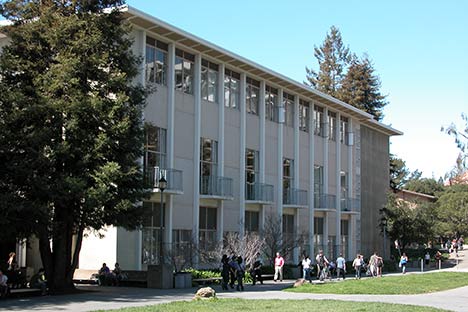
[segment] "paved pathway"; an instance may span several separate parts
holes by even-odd
[[[35,311],[39,312],[52,311],[64,312],[69,311],[91,311],[99,309],[115,309],[123,307],[140,306],[163,303],[179,300],[191,300],[196,288],[186,289],[176,289],[164,290],[140,288],[112,287],[79,286],[84,292],[79,294],[71,295],[36,297],[0,301],[0,310],[11,311]],[[220,298],[269,299],[328,299],[409,304],[434,307],[456,311],[468,311],[468,286],[456,289],[434,293],[415,295],[346,295],[324,294],[307,294],[283,292],[280,290],[290,286],[293,281],[286,281],[282,283],[275,283],[268,281],[265,285],[247,286],[245,292],[237,292],[233,291],[221,292],[219,286],[215,287]],[[459,266],[445,270],[455,271],[468,271],[468,250],[459,253]],[[416,272],[408,274],[419,274]]]

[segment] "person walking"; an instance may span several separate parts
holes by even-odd
[[[377,276],[377,262],[378,258],[376,250],[372,255],[369,260],[369,265],[372,278],[373,277]]]
[[[283,273],[284,259],[280,254],[278,251],[276,254],[276,257],[274,261],[275,269],[274,280],[275,282],[279,279],[281,283],[283,279]]]
[[[243,260],[241,256],[239,256],[238,255],[237,260],[238,265],[236,269],[237,287],[237,291],[244,291],[243,280],[243,279],[245,275],[245,266],[243,262]]]
[[[408,258],[406,254],[407,253],[403,253],[400,259],[399,266],[401,267],[403,275],[404,274],[406,273],[406,265],[408,261]]]
[[[344,281],[345,278],[346,268],[346,261],[341,252],[339,256],[336,260],[337,278],[338,279],[339,279],[341,275]]]
[[[261,254],[257,254],[257,258],[255,262],[254,262],[250,271],[250,272],[252,279],[252,284],[255,285],[258,280],[263,286],[262,269],[262,261],[260,255]]]
[[[355,270],[355,278],[357,279],[361,279],[361,269],[362,265],[361,256],[360,254],[357,254],[355,259],[353,261],[352,265]]]
[[[325,256],[323,252],[323,250],[319,250],[319,252],[316,257],[317,269],[317,277],[318,279],[323,280],[324,277],[321,279],[321,274],[324,269],[329,265],[329,261],[328,260]]]
[[[303,275],[303,279],[306,280],[306,279],[309,280],[310,284],[312,282],[311,273],[311,261],[308,255],[306,255],[302,261]]]
[[[228,290],[228,288],[227,286],[229,282],[229,276],[230,272],[229,259],[227,255],[225,253],[222,257],[221,261],[222,269],[221,273],[222,279],[222,289],[224,290]]]

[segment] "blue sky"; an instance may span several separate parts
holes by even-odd
[[[389,104],[384,110],[385,117],[383,122],[403,131],[405,135],[391,138],[391,152],[404,159],[411,170],[423,170],[423,176],[436,178],[442,176],[454,166],[458,151],[452,138],[439,130],[452,122],[461,125],[461,112],[468,113],[468,87],[467,83],[468,65],[468,1],[300,1],[296,0],[284,1],[207,1],[147,1],[131,0],[128,4],[202,38],[301,82],[305,79],[305,66],[317,69],[317,63],[313,55],[314,45],[320,45],[332,24],[340,29],[344,42],[358,55],[368,53],[382,82],[382,92],[388,95]]]

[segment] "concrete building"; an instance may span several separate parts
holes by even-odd
[[[378,229],[379,209],[384,205],[389,185],[389,137],[402,133],[373,119],[371,115],[166,23],[132,7],[125,7],[122,12],[133,26],[134,52],[145,59],[136,82],[157,89],[148,98],[144,117],[147,130],[146,152],[143,162],[148,180],[155,181],[164,176],[168,186],[161,194],[156,184],[152,197],[142,205],[150,214],[141,231],[129,231],[114,227],[106,228],[104,240],[91,235],[84,240],[79,265],[80,269],[98,269],[102,262],[113,263],[118,261],[124,269],[145,270],[148,264],[157,262],[160,248],[160,228],[163,223],[163,244],[176,249],[193,241],[199,243],[199,248],[210,249],[228,233],[261,232],[270,219],[279,218],[284,238],[293,238],[306,233],[306,243],[289,256],[290,261],[296,261],[301,252],[313,254],[323,248],[326,254],[334,257],[341,251],[350,260],[357,251],[367,254],[384,247]]]

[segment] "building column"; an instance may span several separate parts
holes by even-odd
[[[314,191],[315,177],[315,141],[313,113],[314,111],[314,104],[312,101],[309,106],[309,118],[308,122],[309,128],[309,189],[308,187],[309,197],[309,218],[308,222],[309,226],[309,254],[312,256],[314,252],[314,231],[315,203],[315,195]]]
[[[336,139],[335,143],[336,149],[336,170],[335,174],[336,180],[336,254],[337,257],[341,251],[341,147],[340,130],[341,116],[339,112],[337,112],[336,117],[336,122],[335,124],[337,128],[335,129]]]
[[[246,74],[241,72],[240,83],[240,146],[240,153],[239,162],[240,166],[239,191],[239,215],[240,213],[239,222],[239,234],[240,238],[244,238],[245,226],[245,181],[246,177],[245,170],[245,161],[246,139]]]
[[[277,200],[277,215],[280,219],[281,229],[282,229],[283,202],[283,122],[279,122],[279,118],[278,118],[277,129],[277,140],[278,138],[277,153],[278,160],[277,167],[277,183],[278,190],[277,195],[278,193]],[[278,102],[276,107],[277,111],[278,117],[282,114],[283,117],[284,115],[283,90],[279,88],[278,93]],[[283,110],[281,113],[280,110]]]
[[[353,201],[356,199],[354,188],[354,183],[355,174],[353,164],[353,154],[354,138],[352,128],[353,130],[353,122],[351,118],[348,118],[348,135],[347,156],[348,178],[347,184],[349,196]],[[351,215],[349,224],[349,256],[355,255],[357,252],[356,248],[355,233],[355,227],[356,219],[354,215]]]
[[[297,94],[294,98],[294,113],[293,117],[294,119],[293,123],[294,137],[294,177],[293,186],[295,189],[299,189],[300,183],[300,169],[299,171],[300,163],[300,144],[299,140],[300,136],[299,123],[299,97]],[[300,226],[299,221],[300,220],[299,216],[300,210],[296,208],[295,215],[295,230],[294,237],[296,240],[299,236],[300,231],[299,226]],[[298,263],[299,259],[299,247],[295,247],[293,253],[293,259],[294,263]]]
[[[323,132],[324,130],[323,147],[323,194],[328,197],[329,193],[329,138],[330,132],[329,134],[328,117],[328,109],[326,106],[323,113],[324,115],[324,122],[323,126],[324,126]],[[328,256],[328,244],[329,240],[328,225],[329,214],[330,213],[326,212],[324,218],[324,251]]]
[[[193,203],[192,201],[193,209],[193,222],[192,235],[195,245],[198,246],[199,238],[199,213],[200,191],[200,172],[199,168],[200,160],[200,150],[201,128],[201,54],[195,55],[194,86],[193,91],[194,89],[194,134],[193,138],[194,142],[193,159]],[[195,263],[198,264],[198,259],[195,259]]]
[[[174,131],[175,123],[174,119],[175,113],[175,73],[174,69],[175,65],[175,45],[171,42],[168,46],[167,71],[167,122],[168,120],[167,129],[167,168],[174,168]],[[173,216],[173,195],[167,193],[165,206],[166,212],[166,217],[165,221],[166,227],[164,236],[166,239],[166,244],[172,248]]]
[[[218,80],[218,120],[219,124],[218,131],[218,170],[219,176],[224,176],[224,160],[225,142],[224,138],[225,128],[225,121],[224,123],[225,115],[224,90],[224,81],[225,67],[224,63],[219,65]],[[221,242],[223,238],[224,228],[224,201],[220,200],[218,203],[218,207],[217,234],[217,238],[218,242]]]

